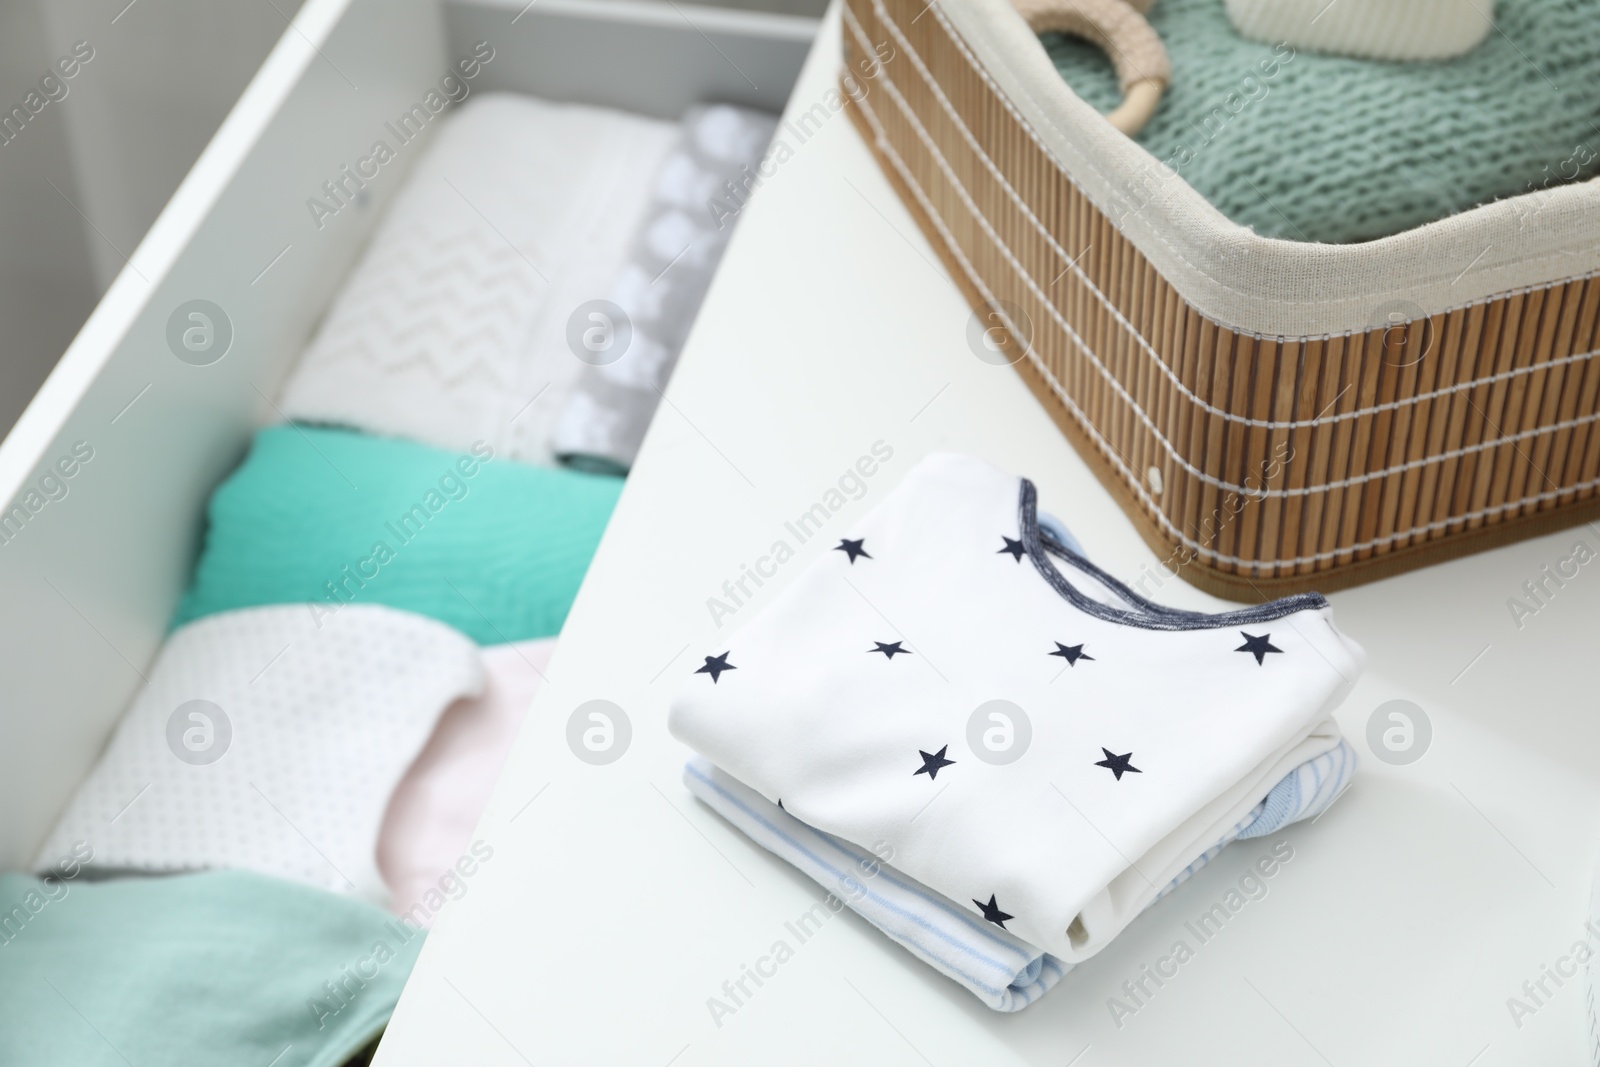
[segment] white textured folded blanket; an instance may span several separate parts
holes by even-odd
[[[1292,770],[1342,745],[1329,716],[1362,670],[1361,649],[1335,630],[1327,602],[1312,594],[1216,615],[1167,609],[1139,598],[1040,532],[1033,485],[969,457],[943,455],[927,458],[840,542],[694,672],[670,709],[672,732],[721,769],[810,827],[868,850],[892,847],[895,870],[1066,964],[1097,953],[1176,877],[1236,828]]]
[[[568,322],[583,303],[607,296],[624,264],[661,164],[677,137],[677,124],[598,107],[553,103],[514,94],[489,94],[473,99],[439,132],[401,191],[283,390],[280,408],[291,419],[336,424],[462,450],[481,439],[504,455],[530,462],[550,462],[548,436],[572,383],[584,367],[568,344]]]

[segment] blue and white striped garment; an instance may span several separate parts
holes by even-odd
[[[698,756],[686,765],[683,779],[691,792],[746,836],[800,870],[912,954],[962,985],[995,1011],[1014,1012],[1028,1006],[1055,985],[1072,967],[893,869],[888,859],[807,825]],[[1218,842],[1177,875],[1151,902],[1159,901],[1196,873],[1235,839],[1259,837],[1324,811],[1349,783],[1358,762],[1354,750],[1342,739],[1337,746],[1292,770],[1270,793]]]
[[[1286,775],[1269,793],[1257,810],[1260,814],[1236,836],[1242,839],[1262,837],[1286,825],[1312,817],[1327,809],[1346,787],[1355,773],[1359,761],[1354,750],[1342,737],[1337,747],[1300,765]]]

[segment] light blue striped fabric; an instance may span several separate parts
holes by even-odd
[[[1295,768],[1271,790],[1261,806],[1259,816],[1238,835],[1241,839],[1257,838],[1271,833],[1285,825],[1314,816],[1327,808],[1349,783],[1355,772],[1358,761],[1355,750],[1342,738],[1338,747]]]
[[[1337,747],[1296,767],[1279,782],[1262,802],[1253,809],[1225,836],[1182,871],[1151,901],[1152,905],[1168,895],[1211,861],[1232,841],[1262,837],[1292,823],[1314,818],[1327,809],[1349,784],[1358,766],[1358,756],[1348,742],[1341,738]]]
[[[1072,967],[892,868],[882,857],[805,824],[698,756],[686,765],[683,779],[691,792],[739,830],[825,887],[840,906],[848,906],[922,961],[964,986],[994,1011],[1021,1011],[1053,987]],[[1357,760],[1353,749],[1342,739],[1337,747],[1294,769],[1224,837],[1176,876],[1151,902],[1159,901],[1196,873],[1234,839],[1263,836],[1288,824],[1317,815],[1338,796],[1353,775]]]

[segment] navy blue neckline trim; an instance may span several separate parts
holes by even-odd
[[[1024,548],[1039,573],[1056,592],[1080,611],[1105,621],[1152,630],[1190,630],[1230,628],[1242,624],[1256,624],[1276,620],[1298,612],[1324,608],[1329,604],[1321,594],[1304,593],[1246,608],[1210,614],[1166,607],[1143,597],[1084,558],[1072,552],[1042,530],[1037,521],[1037,490],[1031,481],[1022,478],[1019,503],[1019,520]],[[1103,603],[1080,592],[1050,561],[1052,554],[1101,583],[1139,610],[1128,610]]]

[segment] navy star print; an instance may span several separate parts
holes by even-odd
[[[868,654],[876,652],[884,654],[886,658],[891,660],[897,654],[913,654],[908,650],[902,647],[902,642],[898,641],[891,643],[878,642],[874,641],[876,648],[867,650]]]
[[[1080,644],[1072,646],[1067,646],[1059,642],[1055,642],[1057,650],[1048,654],[1064,658],[1070,666],[1075,666],[1079,659],[1093,661],[1095,658],[1083,652],[1084,644]]]
[[[1125,773],[1142,773],[1141,769],[1131,766],[1131,753],[1119,755],[1114,754],[1108,749],[1101,747],[1106,758],[1101,761],[1097,761],[1094,765],[1112,770],[1118,782]]]
[[[956,761],[946,759],[945,754],[949,745],[945,745],[936,753],[931,754],[919,749],[919,754],[923,760],[923,766],[917,770],[913,772],[913,776],[925,773],[933,780],[937,778],[937,773],[945,766],[953,765]]]
[[[720,674],[726,671],[738,669],[728,661],[729,652],[725,652],[715,657],[706,656],[704,665],[693,673],[706,673],[710,675],[714,684],[719,680]]]
[[[1282,650],[1271,644],[1269,640],[1271,634],[1266,634],[1259,636],[1252,635],[1244,631],[1240,631],[1241,635],[1246,638],[1246,643],[1235,650],[1237,652],[1246,652],[1254,654],[1258,665],[1263,665],[1265,657],[1268,653],[1282,653]]]
[[[997,905],[995,894],[991,894],[990,901],[986,904],[974,898],[972,902],[981,910],[984,919],[1005,929],[1004,922],[1013,918],[1011,914],[1003,912]]]
[[[1016,562],[1020,562],[1026,551],[1022,541],[1002,535],[1004,547],[995,554],[1011,554]]]
[[[852,566],[857,558],[874,558],[863,549],[864,539],[841,539],[839,545],[835,546],[834,551],[843,551],[847,554],[849,562]]]

